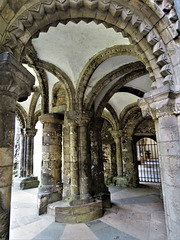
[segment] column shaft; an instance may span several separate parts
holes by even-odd
[[[90,156],[88,142],[88,138],[87,133],[89,132],[87,126],[87,121],[86,123],[82,125],[80,123],[79,130],[79,169],[80,167],[79,172],[81,181],[80,182],[80,194],[82,199],[87,199],[92,196],[91,195],[90,193],[91,191],[91,179],[90,160]]]
[[[12,95],[7,95],[2,92],[0,92],[0,175],[1,179],[0,184],[0,215],[5,216],[1,219],[0,226],[0,238],[5,239],[9,239],[9,235],[10,211],[11,189],[12,181],[13,156],[14,139],[15,117],[15,111],[16,97]]]
[[[34,145],[34,137],[37,131],[36,129],[26,129],[26,176],[29,177],[33,175],[33,161]]]
[[[117,172],[117,177],[123,177],[123,165],[121,151],[121,137],[122,133],[119,131],[111,131],[111,133],[114,139],[116,146],[116,156]]]
[[[168,240],[179,239],[180,235],[180,220],[179,216],[180,208],[180,169],[179,165],[180,157],[180,139],[179,141],[180,133],[180,115],[177,116],[173,115],[161,117],[156,121],[157,140],[158,144],[160,166],[161,174],[161,178],[163,198],[165,212],[167,229]]]
[[[103,207],[111,207],[110,198],[110,194],[106,185],[105,186],[104,177],[104,169],[102,153],[102,148],[101,131],[103,120],[104,119],[98,118],[94,119],[93,119],[91,127],[91,147],[92,167],[91,165],[92,173],[92,181],[93,191],[94,193],[97,197],[98,198],[102,200]]]
[[[65,117],[64,121],[63,130],[63,165],[63,198],[64,200],[68,200],[70,198],[71,192],[71,169],[70,152],[70,127],[69,127],[67,119]]]
[[[123,168],[123,180],[122,185],[132,187],[137,187],[139,183],[138,174],[138,167],[136,161],[135,157],[134,159],[133,148],[133,140],[131,136],[128,136],[125,132],[122,136],[122,150]]]
[[[71,168],[71,199],[73,200],[77,200],[79,197],[79,169],[78,152],[78,129],[76,124],[74,123],[70,123],[70,150]]]
[[[24,129],[21,129],[21,133],[20,148],[20,172],[19,177],[24,177],[26,176],[26,172],[25,159],[25,140],[24,133]]]
[[[180,112],[180,99],[179,92],[170,92],[168,88],[167,90],[162,92],[157,90],[152,92],[144,94],[144,98],[139,101],[139,105],[141,108],[143,116],[151,115],[155,122],[159,156],[162,189],[164,206],[166,223],[167,235],[167,239],[170,240],[180,239],[180,177]]]
[[[62,199],[62,195],[61,174],[61,167],[62,163],[61,161],[62,147],[61,143],[62,139],[62,122],[63,116],[56,114],[45,114],[40,117],[40,120],[43,124],[43,130],[42,153],[42,160],[41,181],[41,185],[39,188],[39,193],[38,195],[40,200],[39,203],[39,215],[47,211],[47,206],[48,204]]]

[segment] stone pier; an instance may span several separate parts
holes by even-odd
[[[103,207],[106,208],[111,207],[110,196],[110,194],[106,185],[105,186],[104,177],[104,169],[102,153],[102,147],[101,132],[103,121],[103,119],[101,118],[95,118],[92,120],[91,127],[91,131],[90,129],[91,135],[91,146],[92,170],[92,176],[93,186],[92,188],[94,193],[97,198],[102,200]]]
[[[174,240],[175,239],[179,239],[180,235],[180,195],[180,98],[179,93],[175,94],[170,93],[169,89],[165,89],[163,93],[155,91],[145,94],[144,98],[138,102],[142,110],[143,116],[150,115],[154,119],[156,128],[156,133],[158,146],[160,166],[161,178],[162,190],[165,213],[166,222],[168,239]]]
[[[93,194],[92,185],[91,163],[90,154],[90,135],[88,135],[89,131],[91,115],[89,112],[83,113],[74,111],[66,112],[67,121],[69,126],[69,131],[66,123],[65,130],[70,135],[65,137],[65,143],[67,144],[69,140],[69,149],[70,155],[67,154],[67,146],[64,146],[66,151],[65,154],[66,161],[65,163],[65,167],[69,168],[71,173],[70,184],[70,194],[68,198],[68,187],[67,189],[68,176],[64,176],[65,186],[66,184],[66,189],[63,193],[63,201],[59,201],[48,205],[48,213],[55,215],[55,221],[59,222],[70,223],[74,223],[90,221],[101,217],[103,213],[103,202],[105,199],[105,194],[109,195],[108,196],[108,204],[110,197],[109,192],[100,191],[95,195]],[[100,161],[97,164],[98,171],[102,173],[103,172],[102,167]],[[100,199],[96,199],[98,194],[101,195]],[[96,179],[101,183],[101,178]],[[70,159],[70,165],[68,164]],[[68,172],[65,169],[64,172]],[[107,189],[105,185],[103,186]]]
[[[0,236],[1,239],[9,239],[9,226],[10,210],[11,192],[12,178],[13,156],[14,141],[15,123],[15,116],[16,100],[25,100],[31,92],[31,89],[34,83],[34,77],[9,53],[5,52],[0,54],[0,69],[1,73],[0,90],[0,174],[1,178],[0,187]]]
[[[64,117],[59,114],[52,113],[50,114],[45,114],[40,116],[40,120],[43,125],[42,149],[42,161],[41,178],[41,182],[39,187],[38,198],[38,202],[39,214],[44,214],[47,210],[47,206],[48,204],[62,199],[62,189],[61,168],[62,162],[61,158],[62,154],[62,125]]]

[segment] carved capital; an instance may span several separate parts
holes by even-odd
[[[5,53],[0,53],[0,71],[1,77],[0,86],[0,90],[2,93],[4,92],[15,95],[17,100],[22,101],[27,99],[27,98],[31,93],[32,88],[35,81],[35,80],[34,76],[29,73],[27,69],[22,66],[14,57],[14,56],[7,52],[3,52]]]
[[[122,138],[122,130],[117,130],[119,131],[111,131],[111,134],[115,141],[119,140],[120,141],[121,136]]]
[[[48,123],[57,124],[62,124],[64,120],[64,115],[60,114],[52,113],[48,113],[50,114],[45,114],[40,116],[39,119],[42,124]]]
[[[82,112],[72,111],[68,111],[70,112],[66,112],[66,115],[69,123],[70,123],[74,122],[76,125],[81,126],[85,126],[89,123],[92,116],[92,113],[90,112]]]
[[[25,129],[24,130],[24,134],[25,132],[26,136],[30,137],[34,137],[36,135],[37,131],[37,129],[33,129],[27,128]]]
[[[165,86],[160,90],[156,89],[145,94],[143,99],[140,99],[138,103],[141,109],[143,117],[150,116],[154,119],[156,119],[163,116],[170,115],[174,115],[172,114],[179,115],[180,113],[180,93],[179,91],[175,91],[171,89],[170,89],[166,86]]]

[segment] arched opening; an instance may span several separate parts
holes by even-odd
[[[157,183],[161,183],[160,174],[159,160],[158,151],[157,142],[151,138],[145,137],[143,138],[142,138],[136,142],[136,147],[138,166],[138,172],[139,182],[144,182]]]
[[[148,2],[144,0],[140,1],[123,1],[119,2],[107,1],[80,1],[66,0],[60,1],[56,0],[40,1],[36,0],[26,4],[19,11],[20,5],[10,3],[7,7],[5,0],[0,8],[8,7],[14,18],[4,17],[6,10],[2,16],[5,19],[1,33],[3,45],[1,49],[10,51],[20,60],[34,66],[41,79],[40,89],[42,92],[43,101],[42,113],[52,114],[49,102],[48,79],[49,75],[48,70],[59,77],[63,83],[64,90],[70,93],[69,99],[72,101],[67,108],[73,111],[68,116],[70,120],[67,125],[69,134],[76,133],[68,141],[71,145],[70,153],[66,152],[67,165],[64,171],[70,171],[66,182],[67,186],[71,184],[71,189],[66,190],[72,192],[74,200],[78,200],[79,196],[84,198],[89,196],[90,182],[87,174],[90,168],[88,164],[91,161],[86,161],[89,157],[89,140],[87,123],[89,119],[87,110],[94,110],[94,106],[96,108],[100,95],[110,98],[105,92],[101,94],[98,88],[102,84],[92,85],[91,78],[95,70],[101,63],[117,55],[118,50],[123,55],[133,55],[143,62],[145,66],[140,66],[139,71],[140,76],[144,75],[147,69],[153,82],[151,87],[154,91],[150,98],[150,102],[156,94],[167,93],[165,100],[169,98],[175,99],[174,95],[169,93],[169,84],[175,83],[177,74],[173,76],[177,69],[175,57],[174,39],[178,37],[174,24],[177,19],[171,12],[166,19],[166,13],[175,9],[160,3],[163,1]],[[59,23],[66,24],[71,21],[78,24],[81,20],[87,23],[94,21],[98,24],[103,24],[108,28],[112,28],[118,32],[122,32],[122,37],[129,39],[128,46],[124,52],[124,47],[119,49],[113,46],[115,43],[110,41],[113,47],[110,46],[107,51],[101,50],[94,52],[94,56],[83,55],[87,57],[86,61],[81,58],[84,65],[75,72],[71,71],[73,64],[74,70],[77,70],[76,66],[71,61],[77,58],[69,55],[67,66],[63,65],[65,58],[62,59],[58,58],[53,62],[51,58],[53,55],[45,54],[47,58],[43,59],[43,54],[38,47],[33,52],[33,39],[39,37],[39,33],[48,30],[50,26],[57,26]],[[124,130],[123,139],[123,159],[130,168],[134,168],[134,162],[128,160],[132,159],[133,152],[128,157],[126,153],[132,145],[132,132],[128,135],[126,130],[131,130],[131,124],[126,125],[126,118],[123,126],[128,127]],[[134,72],[129,72],[128,76],[122,77],[122,88],[124,79],[128,80],[138,76],[136,68]],[[31,116],[35,113],[33,112],[37,98],[36,95],[31,103],[31,110],[26,112]],[[86,97],[90,88],[95,88],[90,97],[86,103]],[[164,105],[170,105],[166,102],[162,104],[157,105],[163,108],[157,113],[159,122],[159,112],[164,111]],[[109,81],[109,88],[117,73],[111,71],[111,76],[114,75]],[[102,169],[95,169],[97,166],[94,160],[94,168],[99,177]],[[126,173],[132,184],[134,176],[130,176],[128,167]],[[149,91],[135,91],[140,97]],[[93,98],[93,107],[88,108],[88,104]],[[27,120],[28,124],[34,121],[33,117]],[[75,155],[75,164],[72,164],[72,159]],[[97,86],[99,96],[95,95]],[[104,108],[103,103],[98,109]],[[76,115],[72,120],[72,113]],[[79,141],[79,145],[75,145],[76,141]],[[177,110],[178,108],[171,107],[169,108]],[[64,67],[64,73],[60,68]],[[156,2],[161,6],[157,7]],[[39,46],[44,46],[41,42]],[[57,56],[62,56],[59,52]],[[72,79],[68,79],[68,74]],[[119,90],[119,86],[114,90]],[[166,182],[164,186],[169,186]],[[162,13],[161,7],[165,13]],[[178,100],[175,104],[178,106]],[[69,63],[70,68],[67,67]]]

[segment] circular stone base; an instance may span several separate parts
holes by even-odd
[[[60,201],[51,205],[51,203],[48,207],[48,213],[54,214],[52,212],[56,213],[55,214],[55,222],[64,223],[79,223],[91,221],[96,219],[102,217],[103,213],[102,208],[102,201],[97,201],[90,203],[80,205],[76,206],[69,206],[68,203],[62,202],[64,201]]]

